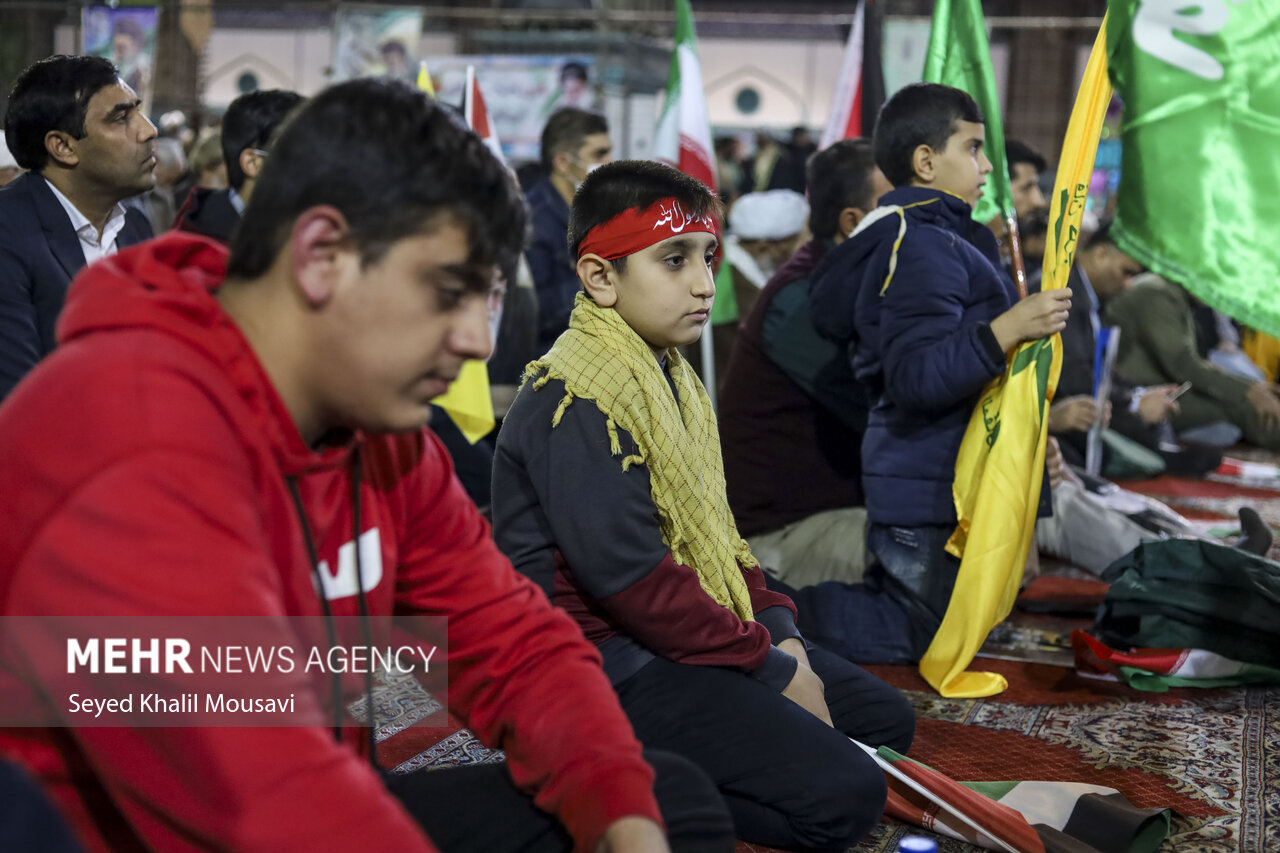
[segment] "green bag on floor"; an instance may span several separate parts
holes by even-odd
[[[1113,647],[1179,648],[1204,649],[1238,661],[1280,668],[1280,563],[1229,547],[1190,538],[1145,542],[1107,568],[1102,577],[1111,584],[1098,613],[1094,633]]]

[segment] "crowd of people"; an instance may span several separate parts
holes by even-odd
[[[1061,333],[1065,351],[1036,534],[1040,549],[1097,572],[1150,535],[1193,535],[1164,517],[1158,530],[1099,499],[1083,466],[1091,433],[1106,432],[1104,472],[1210,471],[1236,440],[1280,449],[1280,399],[1270,378],[1244,356],[1238,327],[1123,253],[1102,222],[1080,252],[1069,286],[1019,297],[996,231],[971,216],[990,173],[982,111],[969,95],[944,85],[910,84],[884,104],[872,139],[842,140],[819,152],[798,132],[787,147],[763,145],[727,197],[661,163],[614,160],[608,124],[600,114],[565,106],[546,121],[540,174],[526,189],[452,111],[398,80],[368,79],[338,84],[309,99],[284,91],[248,93],[229,106],[218,143],[227,184],[182,186],[184,149],[160,138],[135,93],[106,59],[56,56],[27,68],[10,95],[4,135],[20,175],[0,192],[0,505],[0,616],[258,616],[288,642],[286,617],[430,614],[448,619],[448,707],[506,762],[393,775],[380,768],[373,739],[355,727],[15,728],[0,730],[6,849],[590,851],[609,853],[734,850],[735,838],[788,849],[844,851],[882,818],[886,778],[857,743],[909,753],[916,719],[905,696],[859,665],[919,661],[953,597],[959,560],[944,547],[956,524],[952,487],[958,448],[978,396],[1021,343]],[[434,405],[468,360],[491,358],[500,429],[472,447]],[[1043,237],[1042,156],[1011,142],[1007,165],[1027,244]],[[709,329],[722,253],[741,315],[717,334],[718,387],[703,387],[692,351]],[[57,704],[40,669],[10,659],[0,673],[0,692]],[[1105,323],[1122,329],[1109,397],[1097,393],[1097,339]],[[1243,514],[1242,548],[1265,554],[1271,535],[1255,514]],[[288,686],[319,706],[329,698],[299,674]]]

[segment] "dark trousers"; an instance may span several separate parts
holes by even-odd
[[[538,809],[530,796],[519,791],[513,784],[505,763],[457,767],[399,775],[383,774],[387,786],[422,827],[441,853],[568,853],[574,849],[573,841],[556,818]],[[646,750],[644,757],[656,772],[654,792],[666,826],[672,853],[732,853],[735,844],[732,822],[712,782],[697,767],[679,756]]]
[[[880,768],[848,738],[905,751],[914,735],[914,713],[904,697],[888,684],[817,646],[808,652],[814,671],[822,679],[835,728],[831,728],[775,690],[737,671],[723,668],[685,665],[659,657],[615,687],[639,739],[647,748],[667,750],[689,758],[712,778],[729,806],[740,840],[789,849],[845,850],[872,829],[881,818],[886,798],[886,780]]]
[[[862,584],[826,582],[795,591],[767,578],[768,585],[791,596],[799,612],[798,626],[805,637],[854,662],[873,664],[903,664],[916,662],[923,656],[942,621],[954,587],[960,561],[944,550],[955,525],[937,525],[906,528],[872,524],[867,531],[868,565]]]

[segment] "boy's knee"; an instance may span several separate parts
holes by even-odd
[[[796,838],[806,849],[843,851],[856,844],[872,830],[882,817],[887,799],[887,785],[884,773],[876,763],[850,743],[850,751],[839,750],[832,755],[834,760],[830,770],[811,779],[809,788],[815,795],[807,815],[794,817],[791,822]]]
[[[692,762],[676,754],[654,750],[646,750],[643,757],[655,771],[654,792],[665,824],[672,853],[732,853],[736,845],[733,821],[723,798],[709,776]]]
[[[883,701],[883,714],[880,719],[882,724],[875,743],[868,745],[877,746],[885,746],[903,755],[909,750],[913,741],[916,727],[916,714],[908,699],[899,691],[892,689],[892,693],[886,695]]]
[[[914,738],[916,719],[914,708],[902,692],[884,681],[867,675],[857,682],[856,688],[835,696],[839,701],[829,702],[835,728],[848,736],[874,748],[884,746],[900,753],[906,753]]]

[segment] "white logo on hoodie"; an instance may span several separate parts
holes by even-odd
[[[325,598],[333,600],[357,595],[355,547],[353,542],[347,542],[339,548],[337,574],[331,572],[327,560],[319,562],[319,573],[324,589]],[[381,581],[383,574],[381,547],[379,529],[375,527],[361,534],[359,538],[362,589],[367,593],[374,589]]]

